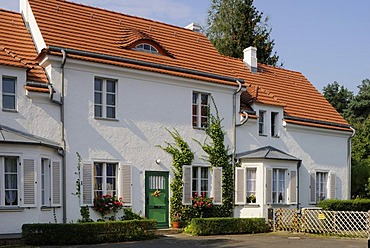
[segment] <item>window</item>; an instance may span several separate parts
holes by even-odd
[[[152,53],[158,53],[158,51],[155,47],[151,45],[146,43],[143,43],[138,45],[134,48],[136,49],[134,50],[141,51]]]
[[[287,170],[285,169],[273,169],[273,173],[272,190],[272,203],[286,203],[286,176]]]
[[[208,124],[209,103],[209,95],[203,93],[193,92],[192,109],[192,117],[193,127],[196,128],[206,128]]]
[[[116,119],[116,88],[117,80],[99,78],[95,78],[94,89],[94,115],[95,117]]]
[[[199,195],[204,195],[208,197],[209,197],[209,168],[207,167],[193,167],[192,170],[192,196],[195,196],[196,192]]]
[[[96,197],[108,194],[112,196],[117,195],[117,176],[118,164],[116,163],[94,163],[94,197]]]
[[[317,172],[316,175],[316,201],[318,202],[327,198],[327,183],[328,173],[324,172]]]
[[[276,112],[271,112],[271,136],[273,137],[277,137],[279,136],[278,129],[278,113]]]
[[[211,172],[210,167],[200,166],[196,166],[184,165],[182,177],[183,181],[183,201],[182,201],[184,205],[190,205],[192,202],[192,198],[196,193],[208,197],[213,197],[213,203],[217,205],[218,204],[222,204],[222,167],[213,167]]]
[[[51,204],[51,181],[50,174],[51,176],[50,169],[50,160],[48,159],[42,159],[41,162],[41,200],[42,206],[50,206]]]
[[[2,80],[2,108],[8,110],[16,110],[16,78],[8,77],[3,77]]]
[[[247,168],[246,171],[246,184],[247,188],[246,191],[247,199],[247,203],[256,203],[256,168]]]
[[[0,182],[2,182],[0,185],[0,206],[18,206],[19,202],[19,180],[18,161],[18,157],[0,157]]]
[[[266,111],[259,111],[259,135],[265,135],[265,119]]]

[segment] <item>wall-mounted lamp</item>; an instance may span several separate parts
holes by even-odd
[[[160,164],[161,161],[162,160],[158,159],[154,162],[156,162],[156,164]]]

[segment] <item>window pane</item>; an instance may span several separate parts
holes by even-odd
[[[3,95],[3,108],[6,109],[15,109],[15,96]]]
[[[3,93],[11,93],[15,94],[15,79],[13,78],[3,78],[3,84],[2,89]]]
[[[197,127],[198,126],[197,122],[198,122],[197,116],[193,116],[192,121],[194,127]]]
[[[103,81],[104,80],[95,78],[95,85],[94,87],[95,91],[102,91],[103,87],[102,88]]]
[[[204,105],[208,105],[208,95],[204,94],[202,94],[201,97],[201,104]]]
[[[94,97],[94,103],[97,104],[102,104],[102,93],[95,92]]]
[[[107,116],[105,117],[110,118],[115,118],[115,107],[107,107]]]
[[[204,116],[208,116],[208,106],[202,106],[201,109],[201,115]]]
[[[95,117],[102,117],[102,106],[99,106],[95,105],[94,107],[94,111]]]
[[[192,174],[193,179],[199,178],[198,177],[198,167],[193,167]]]
[[[198,93],[193,93],[193,97],[192,100],[193,98],[192,102],[193,104],[197,104],[198,100]]]
[[[202,167],[201,170],[201,178],[202,178],[208,179],[208,168],[206,167]]]
[[[107,80],[107,92],[114,93],[116,92],[115,87],[115,81],[111,80]]]
[[[114,107],[115,103],[115,95],[113,94],[107,94],[106,104],[109,105],[113,105]]]
[[[197,105],[193,105],[192,108],[192,115],[197,115]]]
[[[116,164],[114,164],[108,163],[107,166],[107,176],[116,176]]]
[[[103,164],[101,163],[95,163],[95,167],[94,174],[95,178],[97,176],[102,176],[103,174]]]

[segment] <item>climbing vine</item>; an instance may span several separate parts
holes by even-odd
[[[209,119],[209,124],[206,130],[207,136],[211,139],[211,143],[206,143],[207,139],[202,143],[196,141],[202,148],[207,155],[205,156],[205,160],[209,162],[212,167],[221,167],[223,176],[222,187],[222,205],[215,207],[214,215],[221,217],[233,217],[233,203],[234,187],[233,170],[231,160],[229,153],[229,147],[225,146],[224,142],[224,138],[226,133],[223,131],[222,120],[219,116],[218,109],[212,96],[211,98],[215,111],[215,115],[208,113]]]
[[[166,129],[170,134],[174,141],[174,144],[166,142],[166,147],[158,146],[166,152],[172,155],[172,168],[173,178],[170,187],[172,192],[172,196],[170,200],[170,212],[171,220],[174,221],[174,218],[184,211],[182,203],[183,192],[182,169],[183,165],[191,165],[194,158],[194,154],[191,150],[189,146],[180,135],[177,130],[169,131],[171,130]]]

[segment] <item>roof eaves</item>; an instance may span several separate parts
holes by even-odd
[[[324,121],[311,119],[299,117],[297,117],[285,115],[284,118],[284,119],[289,120],[299,121],[302,122],[318,124],[331,126],[335,127],[346,128],[350,128],[350,126],[348,123],[347,125],[345,124],[336,123],[332,122],[328,122]]]

